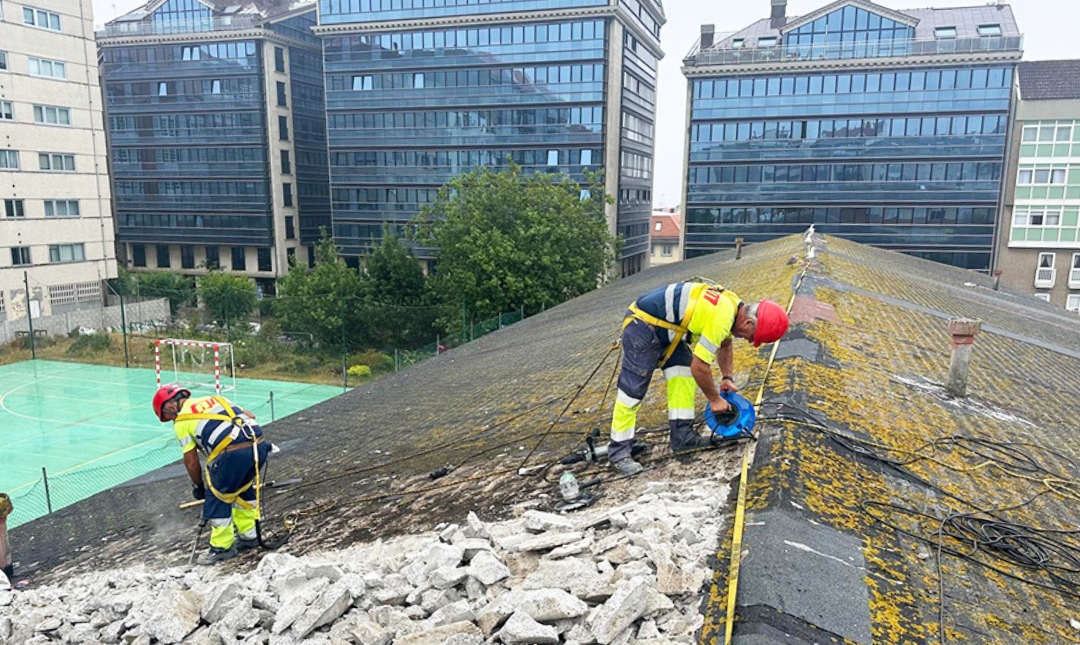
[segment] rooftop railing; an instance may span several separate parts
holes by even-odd
[[[824,43],[810,45],[802,44],[780,44],[770,47],[709,49],[702,51],[698,40],[684,59],[684,65],[692,66],[741,65],[758,63],[889,58],[959,54],[970,54],[1000,52],[1019,52],[1023,50],[1023,36],[995,37],[976,36],[960,38],[887,40],[860,42]]]
[[[262,24],[263,20],[260,16],[250,15],[237,15],[187,21],[150,21],[115,22],[105,25],[103,29],[96,30],[95,34],[97,38],[132,36],[165,35],[188,33],[222,32],[249,29]]]

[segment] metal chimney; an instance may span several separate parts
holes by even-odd
[[[701,25],[701,36],[699,49],[703,51],[709,48],[714,44],[715,26],[711,24]]]
[[[771,0],[771,27],[774,29],[779,29],[786,24],[786,14],[787,0]]]

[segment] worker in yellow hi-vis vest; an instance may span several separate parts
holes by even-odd
[[[616,471],[625,475],[635,475],[643,469],[631,456],[638,410],[649,386],[654,370],[661,368],[666,382],[671,449],[676,452],[709,445],[710,439],[699,435],[693,430],[695,389],[700,387],[715,415],[729,411],[730,404],[720,396],[719,391],[735,391],[732,340],[737,336],[758,345],[778,341],[788,329],[788,317],[783,308],[768,299],[752,305],[744,304],[735,293],[705,282],[678,282],[650,291],[631,304],[624,320],[621,341],[623,357],[612,421],[608,458]],[[723,376],[718,389],[713,378],[710,364],[717,361]]]
[[[234,557],[238,552],[258,546],[256,522],[259,518],[257,486],[270,449],[269,443],[263,441],[261,427],[255,422],[255,416],[221,396],[191,397],[190,391],[175,385],[167,385],[158,390],[153,399],[154,412],[162,422],[172,422],[183,453],[183,463],[192,482],[194,499],[204,500],[203,517],[211,526],[210,551],[198,559],[199,564],[208,565]],[[204,454],[204,463],[200,469],[199,453]]]

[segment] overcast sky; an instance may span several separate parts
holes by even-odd
[[[698,37],[701,23],[714,23],[717,32],[736,31],[770,14],[770,0],[664,0],[667,22],[661,33],[662,47],[667,54],[660,64],[656,136],[654,203],[658,206],[672,206],[680,202],[684,163],[683,154],[685,139],[686,81],[681,72],[681,60]],[[1025,60],[1080,58],[1080,40],[1076,28],[1080,21],[1080,0],[1014,0],[1011,4],[1021,30],[1025,35]],[[100,24],[143,4],[145,0],[93,0],[95,21]],[[975,0],[878,0],[879,4],[895,9],[934,7],[967,6],[994,3]],[[830,0],[788,0],[788,15],[802,15],[826,4]]]

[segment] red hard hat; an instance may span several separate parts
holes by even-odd
[[[757,321],[753,343],[755,347],[765,344],[778,341],[787,331],[789,324],[788,316],[784,309],[774,302],[766,299],[757,304]]]
[[[156,415],[162,422],[167,422],[162,416],[162,409],[164,404],[179,395],[186,397],[190,397],[190,391],[177,385],[165,385],[158,389],[154,395],[152,401],[153,409]]]

